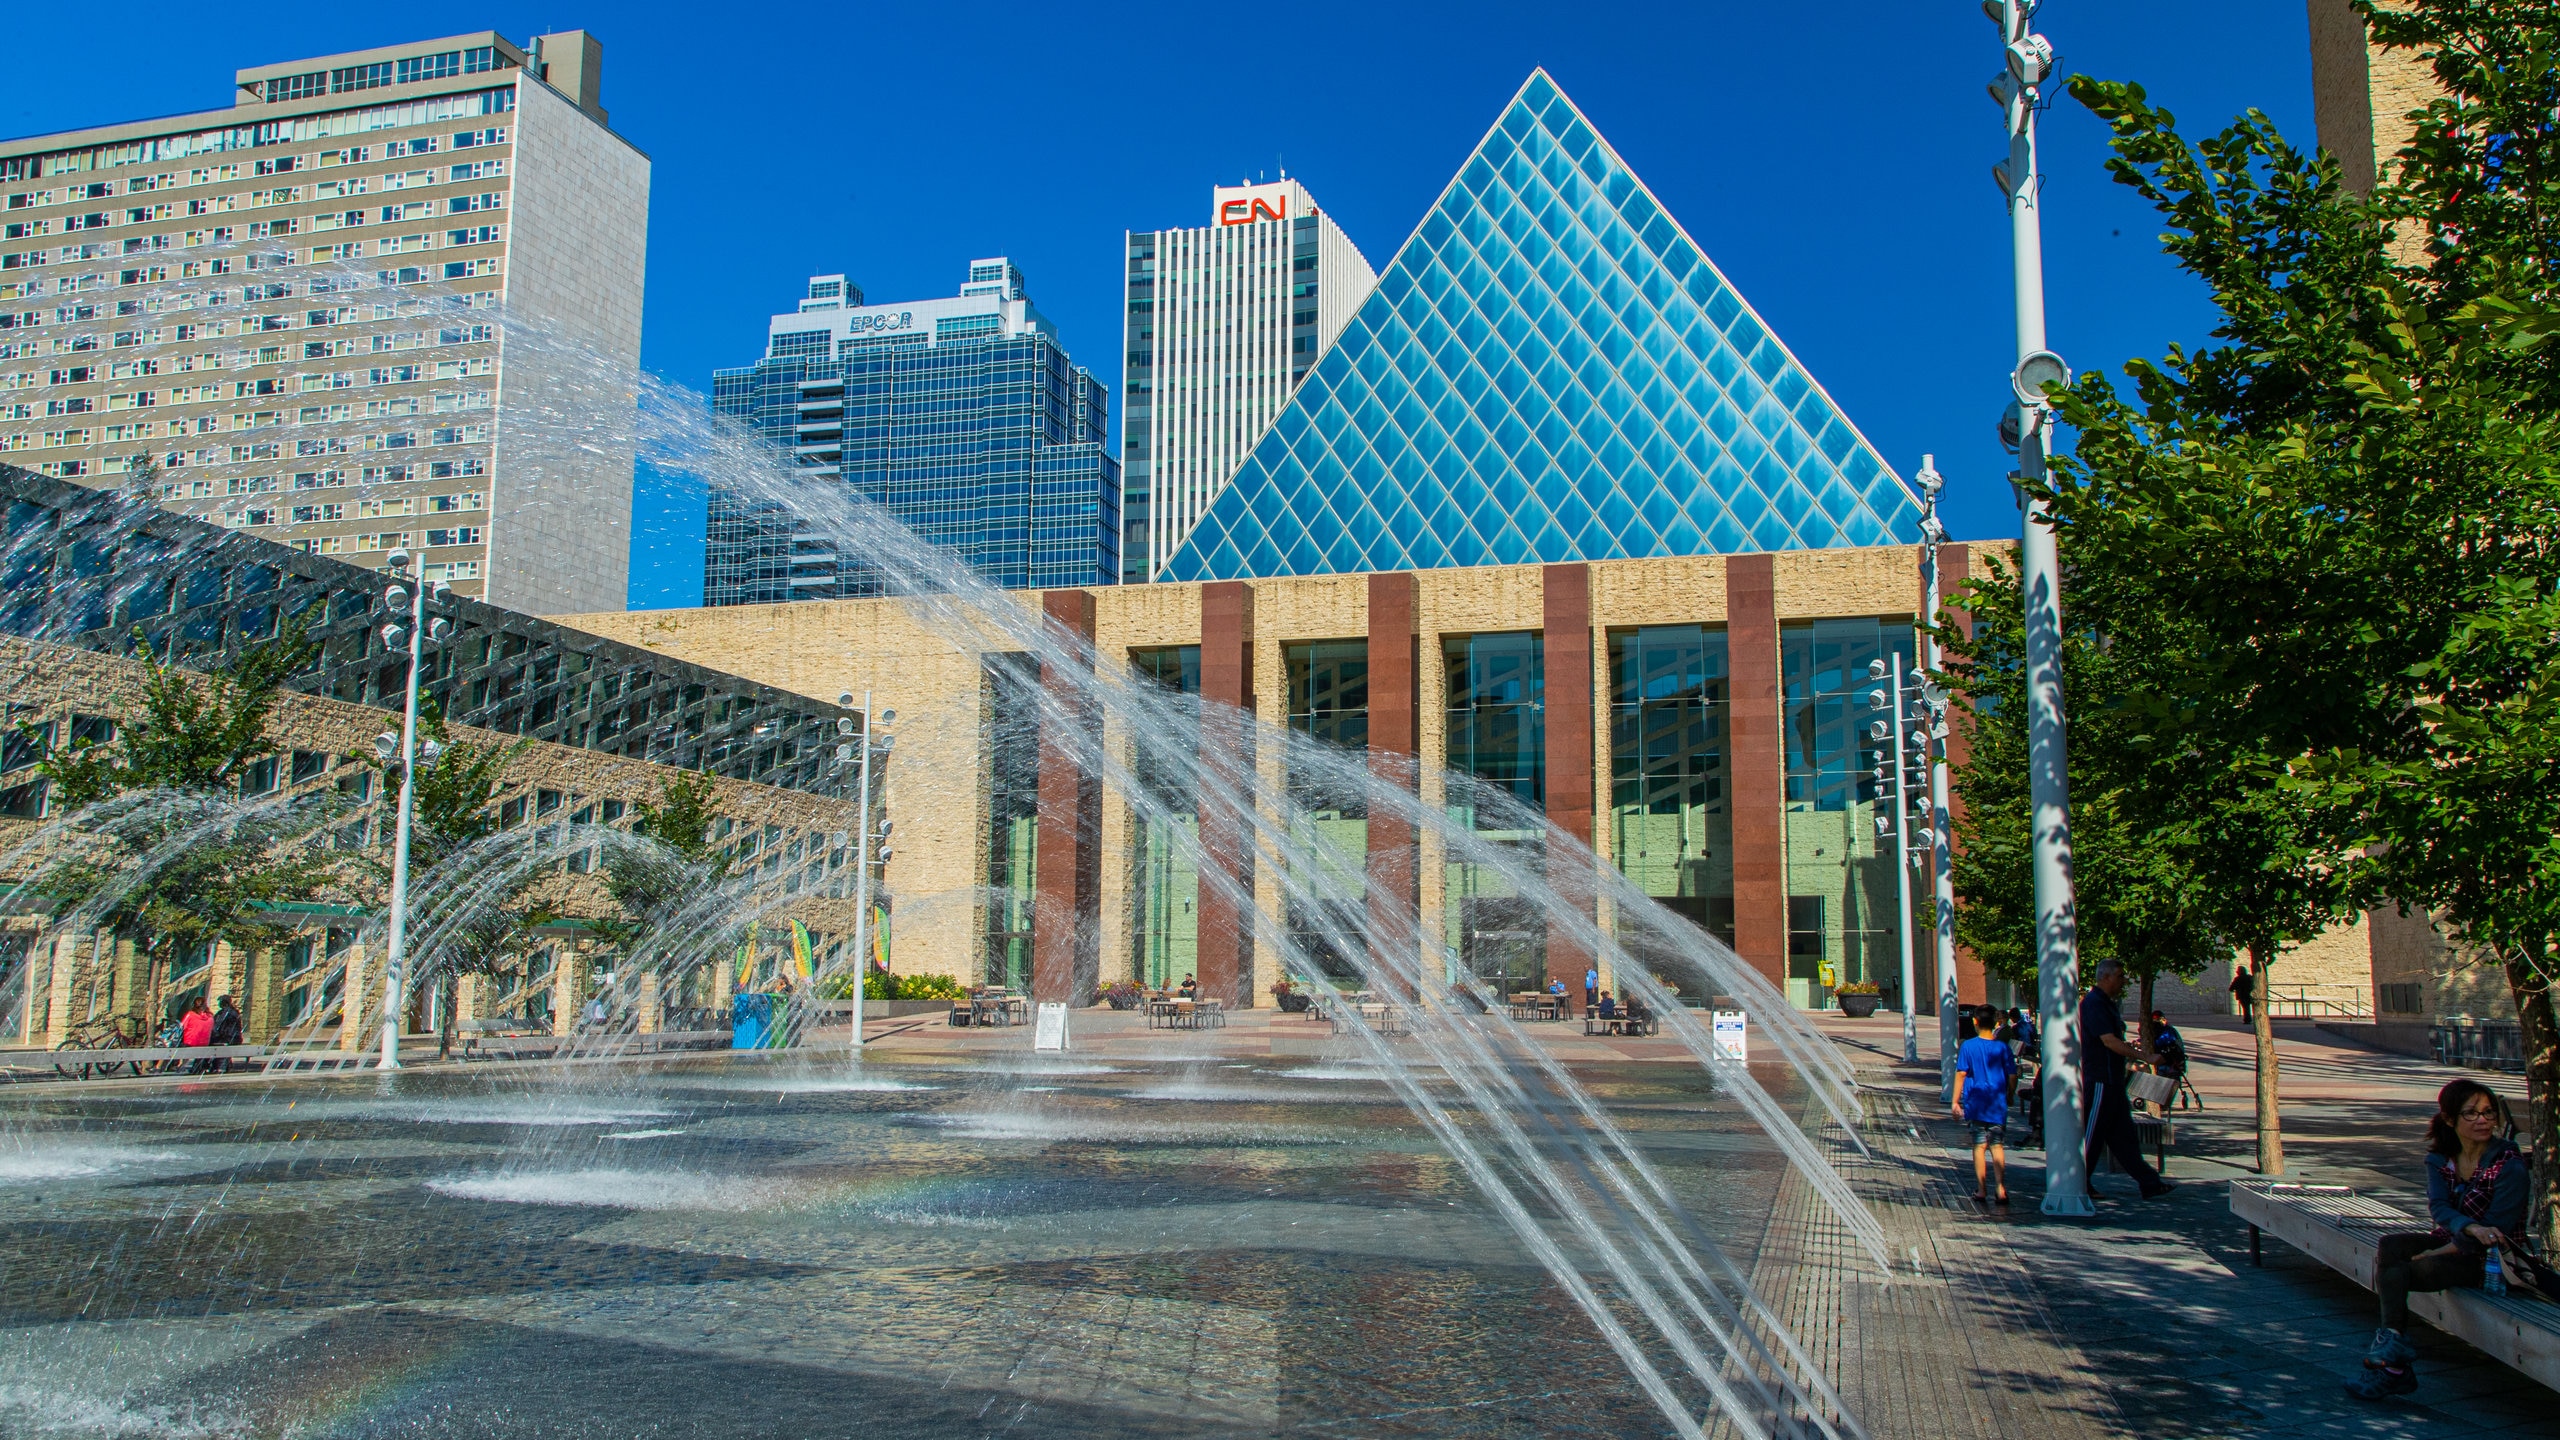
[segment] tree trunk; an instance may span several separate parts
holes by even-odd
[[[2135,1030],[2145,1047],[2155,1047],[2159,1038],[2152,1027],[2150,1018],[2155,1007],[2156,972],[2147,969],[2140,975],[2139,1008]]]
[[[2258,1172],[2264,1176],[2280,1176],[2285,1172],[2279,1109],[2279,1066],[2268,1003],[2271,992],[2269,970],[2273,958],[2272,947],[2251,946],[2249,954],[2253,972],[2252,982],[2255,995],[2253,1023],[2256,1052],[2256,1113]]]
[[[2560,1020],[2556,1020],[2550,982],[2543,969],[2544,947],[2535,945],[2506,957],[2504,962],[2519,1019],[2529,1094],[2528,1142],[2534,1155],[2528,1229],[2539,1238],[2543,1256],[2560,1256],[2560,1169],[2560,1088]]]

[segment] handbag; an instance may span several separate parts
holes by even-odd
[[[2174,1099],[2177,1090],[2176,1083],[2168,1077],[2149,1072],[2137,1072],[2128,1077],[2127,1093],[2133,1100],[2149,1104],[2166,1105]]]

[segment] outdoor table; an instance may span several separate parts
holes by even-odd
[[[1542,994],[1537,997],[1537,1011],[1536,1018],[1542,1021],[1560,1022],[1568,1017],[1565,1012],[1563,998],[1552,994]]]
[[[1542,1002],[1552,998],[1533,992],[1519,992],[1508,996],[1508,1006],[1511,1019],[1533,1019],[1537,1017]]]

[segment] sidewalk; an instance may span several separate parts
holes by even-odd
[[[2179,1119],[2169,1172],[2182,1188],[2163,1202],[2139,1202],[2124,1176],[2103,1175],[2095,1220],[2051,1220],[2041,1215],[2042,1155],[2011,1153],[2012,1208],[2006,1216],[1973,1205],[1969,1145],[1937,1092],[1933,1036],[1923,1040],[1924,1064],[1901,1066],[1898,1016],[1852,1021],[1832,1014],[1821,1027],[1858,1060],[1875,1116],[1867,1134],[1876,1156],[1859,1164],[1835,1141],[1835,1156],[1900,1245],[1917,1251],[1920,1285],[1822,1281],[1818,1267],[1756,1278],[1809,1320],[1820,1313],[1803,1293],[1831,1283],[1839,1293],[1841,1385],[1874,1435],[2463,1437],[2554,1433],[2555,1395],[2468,1346],[2419,1325],[2421,1392],[2407,1399],[2368,1407],[2341,1393],[2376,1322],[2372,1295],[2280,1243],[2268,1241],[2263,1269],[2249,1265],[2246,1227],[2228,1214],[2227,1180],[2254,1171],[2252,1038],[2235,1028],[2185,1027],[2207,1111]],[[2404,1202],[2418,1184],[2419,1135],[2437,1088],[2459,1072],[2520,1098],[2518,1078],[2457,1071],[2323,1037],[2285,1037],[2278,1045],[2289,1177],[2394,1194]],[[1820,1254],[1826,1222],[1803,1208],[1780,1211],[1806,1217],[1797,1245]]]

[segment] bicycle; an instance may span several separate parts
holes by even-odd
[[[139,1037],[130,1029],[135,1023],[129,1015],[106,1015],[79,1022],[69,1027],[66,1038],[54,1047],[55,1054],[90,1053],[134,1047]],[[87,1079],[98,1073],[111,1079],[120,1067],[138,1076],[142,1073],[141,1064],[130,1061],[69,1061],[58,1059],[54,1065],[57,1075],[67,1079]]]

